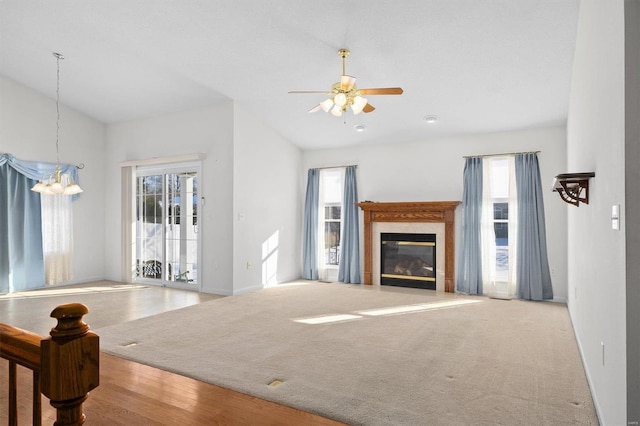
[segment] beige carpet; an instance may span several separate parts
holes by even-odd
[[[566,307],[562,304],[496,300],[480,297],[445,295],[431,291],[303,282],[299,285],[280,286],[244,295],[224,298],[119,325],[97,329],[103,350],[109,353],[356,425],[586,425],[598,423]],[[268,386],[275,380],[283,381],[279,386]],[[454,304],[459,301],[476,303]]]

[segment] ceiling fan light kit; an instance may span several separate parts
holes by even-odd
[[[403,93],[403,89],[398,87],[392,88],[380,88],[358,89],[355,83],[357,78],[346,74],[345,67],[345,60],[351,52],[347,49],[341,49],[337,52],[342,59],[342,74],[339,81],[333,84],[330,91],[291,91],[288,93],[322,93],[332,96],[309,110],[309,113],[316,112],[321,109],[325,112],[330,112],[333,116],[340,117],[347,112],[350,107],[354,115],[358,115],[362,112],[368,113],[376,110],[363,95],[399,95]]]
[[[319,105],[324,112],[329,112],[334,104],[333,99],[329,98],[319,104]]]

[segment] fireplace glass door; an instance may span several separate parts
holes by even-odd
[[[381,272],[380,281],[381,285],[400,286],[436,290],[436,234],[428,234],[381,233]]]

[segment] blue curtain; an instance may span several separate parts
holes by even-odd
[[[28,178],[15,166],[16,162],[11,156],[3,153],[0,157],[0,293],[6,293],[40,287],[44,286],[44,263],[43,259],[40,194],[34,192],[30,190],[37,180]]]
[[[303,236],[303,268],[302,277],[306,279],[318,280],[318,219],[319,197],[319,177],[320,173],[318,169],[309,169],[306,193],[304,213]]]
[[[469,294],[483,294],[481,243],[481,233],[483,177],[482,158],[476,157],[466,159],[463,175],[463,190],[461,235],[456,278],[456,291]]]
[[[537,154],[518,154],[515,158],[515,165],[518,208],[517,237],[517,263],[516,267],[517,285],[518,298],[534,300],[553,299],[553,293],[547,254],[545,221],[542,188]]]
[[[346,283],[361,283],[360,272],[359,210],[356,204],[358,198],[357,193],[356,166],[348,166],[345,170],[345,182],[343,198],[343,224],[338,281]]]

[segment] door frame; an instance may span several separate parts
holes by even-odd
[[[193,154],[174,157],[156,158],[148,160],[133,161],[121,163],[122,187],[122,260],[121,276],[123,282],[150,285],[162,286],[180,289],[191,290],[201,292],[204,270],[202,262],[202,244],[203,190],[202,167],[203,154]],[[183,283],[179,281],[170,281],[163,278],[159,280],[155,279],[147,279],[137,276],[136,259],[136,202],[138,169],[155,170],[162,174],[174,172],[186,168],[197,172],[198,184],[196,204],[198,221],[197,250],[197,263],[198,267],[197,282],[193,284]]]

